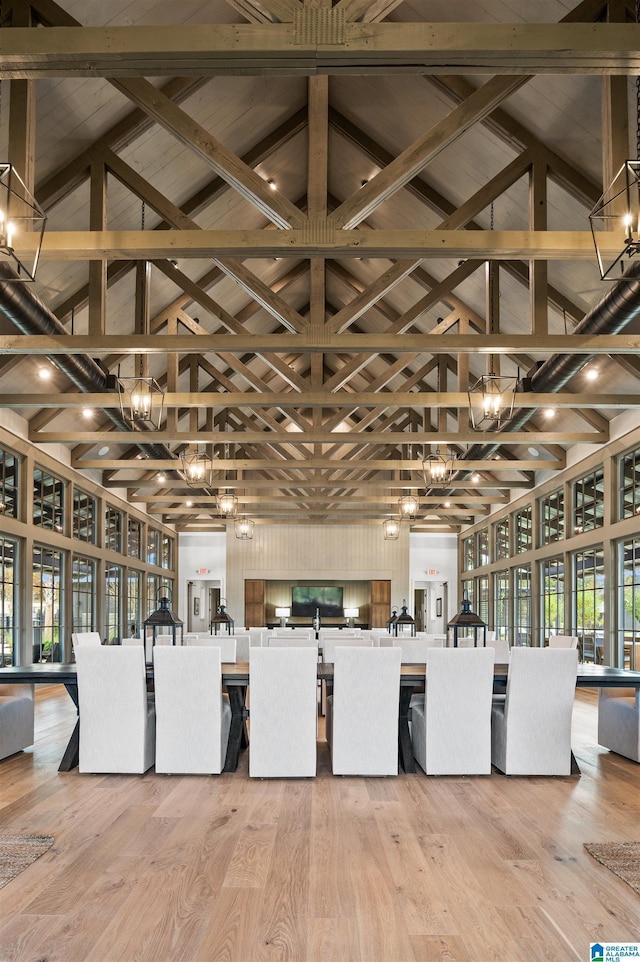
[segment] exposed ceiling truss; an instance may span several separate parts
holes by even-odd
[[[222,487],[237,494],[241,511],[258,522],[376,523],[396,512],[399,498],[413,492],[421,502],[414,530],[457,530],[535,484],[535,471],[565,468],[567,447],[607,442],[610,417],[640,405],[640,325],[619,334],[573,334],[589,307],[596,269],[587,213],[603,189],[575,138],[547,135],[521,119],[529,83],[549,74],[579,102],[581,79],[601,74],[603,104],[627,103],[626,75],[640,73],[640,32],[631,3],[558,2],[559,23],[419,22],[395,0],[341,0],[334,5],[293,0],[216,0],[209,23],[142,24],[129,25],[81,23],[72,13],[77,3],[13,0],[0,33],[0,78],[11,78],[9,156],[24,173],[50,217],[36,290],[68,331],[63,336],[0,330],[0,407],[18,410],[28,421],[31,441],[70,445],[75,467],[102,470],[102,481],[181,530],[212,530],[226,524],[217,516],[215,494]],[[469,424],[469,385],[488,370],[524,376],[550,355],[580,355],[609,372],[597,385],[574,379],[559,392],[527,392],[518,404],[535,412],[523,429],[490,436],[499,449],[488,459],[465,458],[465,449],[484,440]],[[34,382],[37,364],[63,355],[96,357],[110,374],[152,374],[166,393],[161,428],[144,433],[144,443],[164,445],[171,457],[140,457],[140,432],[120,430],[99,412],[119,408],[114,392],[78,392],[61,376],[53,388]],[[38,98],[56,98],[52,78],[72,78],[79,113],[98,83],[107,120],[91,121],[96,136],[78,136],[78,150],[58,150],[54,164],[35,136]],[[264,96],[273,118],[254,135],[255,116],[243,100],[243,77],[280,84],[278,109]],[[420,469],[422,455],[440,447],[450,450],[457,473],[446,490],[425,491]],[[628,131],[615,111],[603,109],[604,174],[628,153]],[[209,454],[214,467],[211,484],[196,493],[182,481],[178,457],[195,449]],[[368,82],[378,95],[387,77],[392,88],[378,128],[361,99]],[[404,137],[387,137],[403,82],[408,84]],[[421,96],[436,106],[427,126],[415,114]],[[207,123],[206,95],[221,106]],[[33,247],[29,235],[15,242],[19,253]],[[92,419],[79,421],[79,409],[92,409]],[[247,125],[231,119],[247,110]]]

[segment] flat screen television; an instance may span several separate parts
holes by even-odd
[[[321,618],[343,618],[343,588],[338,586],[292,586],[291,615],[296,617],[314,618],[317,609]]]

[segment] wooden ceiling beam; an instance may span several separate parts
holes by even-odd
[[[411,259],[418,258],[497,260],[593,260],[595,255],[591,231],[527,231],[523,230],[469,231],[380,229],[334,230],[327,222],[306,229],[276,230],[250,229],[238,230],[92,231],[46,231],[40,253],[44,261],[91,260],[106,258],[111,260],[210,259],[213,249],[219,257],[264,258],[302,257]],[[604,253],[615,253],[621,245],[622,232],[603,232],[599,238]],[[28,256],[34,253],[38,240],[26,233],[15,238],[16,254]]]

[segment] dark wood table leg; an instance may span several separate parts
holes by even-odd
[[[236,772],[241,749],[246,749],[249,743],[246,726],[246,720],[248,713],[245,706],[246,700],[246,686],[228,685],[228,692],[232,715],[229,738],[224,768],[224,772]]]
[[[60,764],[58,770],[62,772],[68,772],[79,766],[79,739],[80,721],[78,712],[78,718],[75,726],[67,745]],[[65,683],[65,687],[78,710],[78,693],[77,684],[69,683]]]
[[[416,772],[416,768],[409,726],[409,707],[413,691],[413,686],[407,685],[400,686],[398,743],[399,749],[399,762],[403,771],[408,774],[412,774]]]

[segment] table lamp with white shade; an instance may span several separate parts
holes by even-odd
[[[359,617],[359,608],[352,607],[350,608],[344,608],[344,615],[347,620],[347,626],[352,628],[352,619]]]
[[[291,614],[291,607],[275,607],[275,615],[281,619],[281,628],[285,628],[287,621]]]

